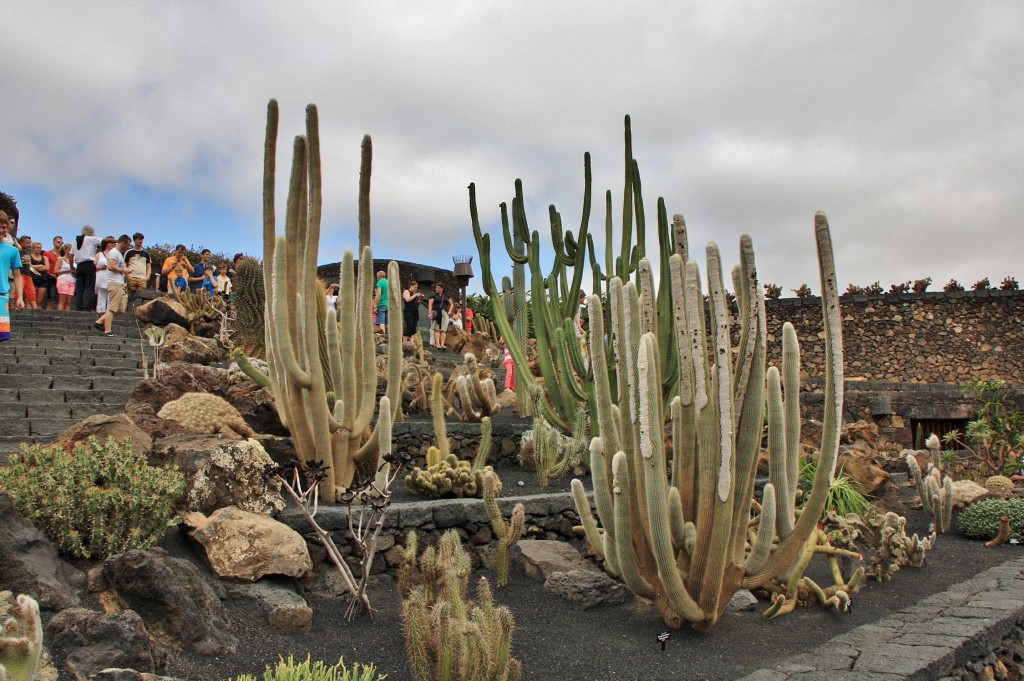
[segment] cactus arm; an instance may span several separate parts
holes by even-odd
[[[789,479],[786,456],[786,431],[784,426],[781,381],[778,369],[772,365],[767,372],[767,385],[768,429],[767,442],[769,453],[769,482],[778,493],[778,499],[783,502],[779,505],[781,512],[777,514],[776,526],[780,539],[784,539],[792,531],[793,519],[791,502],[787,505],[796,491],[789,489]],[[748,566],[755,567],[748,559]]]
[[[633,545],[628,538],[632,536],[630,525],[630,510],[632,503],[630,496],[630,465],[624,452],[620,451],[613,456],[612,463],[613,476],[612,491],[615,497],[614,512],[615,534],[623,537],[623,541],[616,542],[617,560],[623,580],[632,592],[646,598],[654,598],[655,589],[641,572]]]
[[[508,212],[508,207],[506,203],[502,202],[499,207],[500,208],[502,227],[502,232],[507,255],[514,263],[522,265],[528,264],[528,258],[521,248],[514,244],[512,230],[509,223]]]
[[[768,556],[772,546],[776,523],[776,497],[774,485],[769,482],[764,487],[761,511],[757,536],[749,555],[744,564],[744,571],[749,572],[756,571]]]
[[[673,524],[670,519],[667,479],[663,432],[664,417],[662,411],[661,381],[658,375],[657,352],[653,334],[647,333],[641,340],[638,362],[638,369],[640,384],[639,415],[642,468],[646,481],[646,507],[650,537],[650,545],[657,568],[657,573],[668,601],[675,613],[688,621],[697,622],[705,620],[705,613],[688,592],[677,569],[672,534]],[[681,510],[678,514],[679,536],[683,536]]]
[[[372,172],[372,141],[369,135],[364,135],[361,142],[360,170],[358,204],[358,214],[359,236],[358,252],[361,253],[370,246],[371,223],[370,210],[370,188]]]
[[[781,542],[778,548],[765,562],[761,569],[745,577],[744,586],[759,586],[767,582],[773,573],[778,572],[794,560],[814,529],[826,502],[833,478],[838,452],[843,400],[843,362],[841,316],[831,240],[827,218],[820,212],[815,215],[815,228],[822,288],[822,300],[825,336],[825,406],[818,468],[809,498],[791,535]]]
[[[233,358],[241,371],[258,385],[264,388],[272,386],[269,377],[250,363],[247,356],[241,350],[236,348],[233,354]]]
[[[788,480],[786,496],[780,497],[781,505],[780,513],[792,519],[794,515],[800,463],[800,436],[801,428],[799,390],[800,356],[799,343],[794,326],[787,321],[783,326],[782,335],[782,383],[784,399],[785,439],[785,457]]]
[[[474,458],[473,467],[474,470],[483,470],[487,462],[489,455],[492,442],[492,423],[490,418],[486,416],[481,419],[480,425],[481,437],[477,452]]]
[[[388,333],[388,368],[385,394],[388,398],[392,421],[396,420],[401,404],[401,385],[402,351],[400,334],[395,333]],[[398,293],[401,285],[398,264],[394,261],[390,261],[388,267],[388,304],[391,311],[399,308]],[[376,427],[369,440],[358,450],[354,456],[357,462],[363,462],[374,456],[380,452],[380,439]],[[374,388],[371,396],[376,396],[376,371],[374,366],[373,374],[374,378]],[[371,346],[373,346],[372,335]]]
[[[630,118],[627,114],[624,119],[624,146],[625,150],[624,171],[624,180],[621,227],[621,240],[620,252],[616,264],[615,274],[625,282],[629,279],[625,264],[630,260],[630,245],[632,241],[633,209],[633,164],[631,126]],[[614,242],[610,238],[606,243],[610,245]]]

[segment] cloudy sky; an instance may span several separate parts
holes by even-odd
[[[360,141],[364,132],[373,136],[373,240],[376,257],[414,260],[451,268],[451,256],[476,254],[469,223],[467,184],[476,182],[484,228],[497,232],[500,202],[512,199],[516,177],[524,181],[531,226],[547,236],[547,205],[555,203],[568,227],[579,224],[585,150],[593,156],[595,207],[590,227],[603,239],[603,192],[612,189],[616,216],[621,209],[623,115],[630,114],[649,216],[661,195],[671,212],[685,214],[696,253],[715,239],[733,263],[740,233],[753,235],[761,281],[818,289],[811,228],[815,210],[826,211],[833,229],[840,283],[891,283],[931,276],[936,290],[953,276],[967,286],[981,278],[1022,277],[1024,191],[1024,3],[1014,2],[509,2],[478,0],[434,2],[56,2],[16,0],[5,5],[0,54],[3,100],[0,130],[0,188],[18,198],[23,231],[44,242],[92,223],[100,234],[144,231],[150,243],[182,242],[224,252],[260,252],[262,140],[268,99],[280,101],[279,172],[287,172],[292,136],[302,133],[305,104],[320,108],[325,203],[320,262],[338,261],[343,250],[354,248]]]

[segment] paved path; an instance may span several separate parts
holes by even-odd
[[[794,656],[772,669],[762,669],[744,677],[741,681],[841,681],[855,679],[869,681],[926,680],[942,679],[969,661],[987,655],[1024,619],[1024,557],[992,568],[881,620],[857,628],[834,638],[811,652]]]
[[[131,392],[142,377],[140,334],[133,315],[117,316],[113,329],[116,338],[103,337],[92,325],[96,313],[25,310],[12,313],[12,341],[0,344],[0,463],[23,442],[49,442],[74,423],[94,414],[116,414],[122,412]]]

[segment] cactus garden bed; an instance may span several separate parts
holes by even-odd
[[[516,622],[512,653],[522,662],[522,678],[555,681],[575,679],[735,679],[761,668],[773,666],[793,654],[809,650],[850,629],[877,620],[994,565],[1021,556],[1018,546],[985,547],[982,543],[953,534],[941,536],[923,569],[904,568],[888,583],[869,582],[857,596],[851,612],[842,614],[815,606],[801,606],[793,613],[769,622],[761,616],[768,604],[761,600],[753,611],[728,612],[712,630],[701,634],[688,629],[674,631],[662,652],[656,636],[666,629],[654,609],[628,599],[625,605],[606,605],[584,611],[544,591],[542,584],[514,570],[509,585],[495,590],[496,600],[512,609]],[[245,672],[260,675],[265,664],[275,663],[279,655],[335,661],[342,655],[347,662],[372,662],[393,681],[412,679],[406,658],[397,589],[392,579],[382,575],[372,582],[371,601],[378,612],[372,620],[363,615],[354,622],[346,622],[344,599],[327,597],[316,584],[305,593],[314,613],[312,634],[285,634],[269,630],[254,601],[229,594],[225,603],[239,644],[237,653],[208,658],[173,652],[166,674],[184,680],[224,680]],[[202,560],[177,530],[170,530],[160,545],[176,556],[202,564]],[[910,531],[924,531],[927,520],[922,513],[909,511]],[[474,572],[473,583],[483,574],[494,580],[492,571]],[[316,569],[330,570],[323,562]]]

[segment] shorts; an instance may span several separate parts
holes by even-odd
[[[73,296],[76,287],[76,283],[73,279],[69,281],[58,279],[56,283],[56,288],[59,295]]]
[[[0,342],[9,341],[11,337],[10,334],[10,329],[9,300],[8,294],[0,294]]]
[[[143,290],[147,288],[147,281],[144,279],[128,277],[126,289],[129,294],[137,290]]]
[[[23,290],[23,295],[27,305],[27,301],[36,301],[36,289],[31,277],[32,276],[22,274]]]
[[[127,296],[124,284],[114,283],[109,283],[107,291],[107,311],[116,314],[127,312]]]
[[[386,325],[388,318],[388,307],[378,307],[376,312],[375,323],[379,325]]]
[[[450,319],[448,313],[443,311],[440,319],[433,319],[431,323],[431,329],[443,332],[447,332],[450,325]]]

